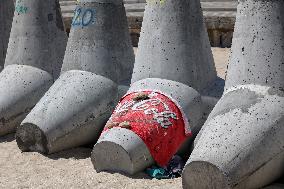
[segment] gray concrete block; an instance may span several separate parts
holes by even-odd
[[[228,68],[228,72],[226,80],[226,88],[238,85],[254,84],[267,86],[271,86],[284,89],[283,78],[283,52],[284,48],[282,43],[283,37],[284,21],[284,17],[281,11],[284,7],[284,2],[279,0],[274,1],[241,1],[239,7],[238,15],[235,29],[232,50],[234,52],[231,56],[231,60]]]
[[[130,38],[125,10],[123,5],[123,1],[107,1],[101,4],[99,0],[94,0],[90,1],[81,1],[78,7],[76,8],[68,43],[62,68],[62,72],[70,70],[82,70],[91,72],[111,79],[115,82],[123,85],[130,84],[130,82],[134,61],[134,54]]]
[[[12,0],[2,0],[0,3],[0,45],[0,71],[3,69],[8,45],[11,28],[12,24],[14,9],[14,4]]]
[[[142,28],[142,34],[139,41],[139,46],[136,57],[132,79],[132,83],[145,78],[156,78],[167,79],[183,83],[195,89],[199,92],[213,82],[216,78],[216,72],[208,37],[203,20],[202,11],[200,7],[200,1],[197,0],[191,1],[180,0],[176,1],[169,0],[161,4],[153,2],[148,4],[145,10]]]
[[[21,65],[9,65],[1,72],[0,77],[0,91],[1,89],[0,98],[0,136],[2,136],[14,132],[16,128],[39,100],[53,83],[53,77],[47,72],[37,68],[31,66]]]
[[[37,104],[35,107],[18,128],[16,135],[17,144],[22,151],[36,151],[44,153],[52,153],[92,142],[98,138],[117,101],[117,85],[109,79],[90,72],[76,70],[63,73],[60,77]]]
[[[107,120],[110,116],[118,100],[118,96],[122,96],[129,88],[130,79],[134,62],[134,53],[131,44],[127,26],[125,11],[122,1],[112,0],[81,0],[76,8],[71,31],[68,42],[65,56],[60,77],[17,129],[16,137],[19,148],[23,151],[38,151],[44,153],[52,153],[93,142],[97,140]]]
[[[67,36],[65,32],[59,5],[58,0],[52,0],[48,1],[40,0],[17,0],[15,11],[9,42],[5,64],[5,66],[14,64],[23,65],[28,65],[39,68],[52,74],[55,79],[58,78],[62,64],[67,40]]]
[[[154,161],[147,147],[141,139],[133,131],[122,128],[114,128],[104,132],[94,147],[91,158],[96,171],[113,171],[124,172],[128,174],[134,174],[143,170],[154,163]],[[194,133],[198,131],[203,123],[202,114],[203,116],[203,106],[200,95],[196,90],[181,83],[163,79],[153,78],[143,79],[132,84],[128,92],[129,93],[147,89],[147,90],[160,91],[170,96],[177,101],[184,113],[190,120],[190,127]],[[189,144],[194,139],[190,136],[185,143]],[[184,150],[180,148],[180,152]]]
[[[240,88],[226,93],[217,104],[203,127],[203,131],[200,136],[185,168],[183,174],[183,188],[258,188],[266,185],[278,178],[283,174],[284,159],[283,144],[284,144],[283,137],[284,131],[283,127],[284,103],[283,92],[274,93],[272,88],[266,87],[255,90],[258,86],[241,86]]]
[[[225,91],[222,97],[212,111],[202,129],[195,140],[195,147],[183,171],[183,188],[228,188],[241,189],[260,188],[270,184],[284,174],[284,136],[284,106],[283,77],[284,69],[283,65],[284,53],[283,43],[284,19],[282,12],[284,8],[284,2],[280,0],[271,1],[253,0],[241,0],[238,9],[237,19],[233,42],[231,59],[228,70]]]
[[[147,147],[140,137],[133,132],[127,129],[123,128],[114,128],[107,132],[103,133],[99,140],[93,149],[91,159],[95,169],[97,172],[106,171],[122,172],[123,173],[134,174],[139,171],[143,171],[147,167],[148,167],[155,163]]]
[[[0,106],[1,111],[0,114],[1,120],[0,131],[0,136],[13,132],[16,128],[49,88],[58,76],[63,59],[67,37],[63,25],[58,0],[47,1],[43,0],[17,0],[14,16],[4,69],[0,74],[0,97],[1,101]]]
[[[169,0],[167,1],[150,1],[146,7],[142,29],[142,33],[136,58],[132,78],[132,84],[128,92],[129,93],[146,90],[154,91],[157,90],[170,96],[184,112],[184,118],[190,120],[191,133],[195,136],[203,124],[207,116],[214,106],[223,91],[224,83],[220,84],[218,81],[208,38],[203,21],[199,0],[190,1],[182,0]],[[116,128],[105,131],[97,143],[94,147],[92,155],[92,161],[97,171],[121,171],[129,174],[133,174],[144,169],[154,163],[153,158],[143,141],[132,131]],[[176,152],[183,154],[188,149],[193,137],[188,137],[186,141],[180,145]],[[140,153],[135,153],[138,148]],[[218,87],[213,89],[213,85]],[[205,100],[204,104],[201,99]]]

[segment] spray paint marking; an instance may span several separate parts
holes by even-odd
[[[141,138],[148,148],[152,156],[159,166],[163,166],[167,165],[171,158],[177,151],[186,139],[191,136],[191,132],[187,132],[190,128],[187,120],[179,106],[170,96],[157,91],[150,91],[131,92],[124,96],[116,107],[105,128],[104,132],[115,127],[118,127],[131,130],[133,132]]]
[[[146,1],[147,3],[148,4],[152,5],[157,4],[164,5],[166,1],[167,0],[148,0]]]
[[[19,4],[21,4],[23,0],[18,0],[16,1],[16,5],[15,9],[18,14],[26,14],[28,11],[28,7],[21,5]]]
[[[72,26],[75,27],[86,27],[90,25],[92,25],[96,23],[96,10],[93,8],[84,8],[78,7],[75,9],[74,16],[72,22]]]

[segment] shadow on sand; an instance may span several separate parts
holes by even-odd
[[[129,178],[134,179],[147,179],[151,180],[152,178],[145,173],[143,172],[138,173],[134,175],[129,175],[122,172],[116,172],[108,171],[104,171],[111,174],[120,174]]]
[[[48,158],[55,160],[62,159],[75,159],[77,160],[90,158],[92,150],[92,146],[95,144],[89,144],[87,145],[67,150],[66,150],[52,154],[41,154]],[[120,174],[133,179],[153,179],[146,174],[147,173],[141,172],[134,175],[128,175],[124,173],[118,173]],[[7,142],[11,142],[15,140],[15,133],[0,137],[0,143]],[[106,172],[112,174],[117,174],[117,172]],[[27,153],[29,152],[24,152]]]
[[[62,159],[62,158],[66,159],[70,159],[70,158],[79,160],[80,159],[85,159],[90,158],[92,150],[93,149],[89,146],[83,146],[85,147],[80,147],[67,150],[52,154],[48,155],[44,155],[47,157],[54,160]],[[153,179],[146,174],[147,173],[141,172],[134,175],[128,175],[124,173],[119,172],[118,174],[120,174],[133,179]],[[105,171],[108,173],[113,174],[117,174],[117,172]],[[96,173],[96,172],[94,168],[94,173]]]
[[[52,154],[46,155],[47,154],[42,154],[49,158],[54,160],[61,159],[71,159],[69,158],[76,159],[85,159],[90,158],[92,149],[91,148],[79,147],[78,148],[74,148],[72,149],[66,150]]]

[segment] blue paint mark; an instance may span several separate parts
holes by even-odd
[[[87,9],[84,13],[82,17],[82,25],[84,26],[88,26],[92,21],[93,23],[93,19],[94,13],[93,15],[93,10],[89,9]]]
[[[87,8],[77,7],[75,10],[73,20],[71,25],[74,27],[86,27],[90,25],[92,25],[96,23],[96,10],[93,8]]]
[[[18,14],[24,14],[28,12],[28,7],[27,7],[23,5],[21,5],[22,1],[23,0],[17,0],[16,3],[15,9]]]

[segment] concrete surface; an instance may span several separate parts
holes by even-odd
[[[282,13],[284,6],[284,2],[280,0],[271,1],[253,0],[242,0],[239,5],[236,25],[233,42],[231,60],[228,69],[225,91],[221,99],[214,108],[205,124],[196,139],[194,149],[183,172],[183,188],[244,188],[261,188],[271,183],[279,178],[284,173],[284,151],[283,147],[284,141],[283,134],[284,136],[284,108],[283,77],[284,73],[283,62],[284,54],[283,44],[284,18]]]
[[[132,175],[154,164],[154,161],[147,147],[139,136],[132,131],[122,128],[113,128],[103,133],[94,147],[91,158],[96,171],[115,171],[127,173]],[[128,92],[128,93],[135,92],[145,89],[164,92],[166,94],[170,94],[170,96],[178,102],[184,112],[184,114],[190,118],[190,126],[194,133],[199,130],[204,121],[202,116],[203,114],[203,106],[200,94],[192,88],[178,82],[156,78],[143,79],[132,84]],[[188,144],[192,138],[189,138],[187,142]]]
[[[42,153],[52,153],[93,142],[97,140],[107,120],[110,116],[118,100],[118,95],[125,92],[128,89],[134,61],[134,53],[131,44],[127,26],[125,11],[122,1],[110,0],[81,0],[79,5],[76,10],[76,16],[73,20],[73,24],[67,46],[62,68],[61,76],[39,102],[36,106],[18,128],[17,133],[17,142],[21,151],[38,151]]]
[[[14,9],[14,5],[13,1],[9,0],[2,0],[0,3],[0,24],[1,22],[0,29],[0,71],[3,69],[6,55],[9,39],[12,24]]]
[[[189,137],[186,143],[180,145],[181,149],[174,149],[181,152],[189,147],[190,143],[199,130],[220,96],[210,95],[217,90],[222,93],[222,79],[218,78],[213,62],[213,58],[208,38],[203,21],[203,17],[199,1],[174,0],[170,0],[165,2],[155,1],[150,2],[146,7],[142,30],[142,34],[139,43],[139,48],[136,55],[135,63],[132,78],[132,84],[128,92],[133,92],[145,89],[156,90],[160,91],[168,95],[176,101],[183,110],[185,115],[190,121],[193,137]],[[124,129],[110,129],[101,136],[98,142],[94,147],[92,155],[92,161],[97,171],[121,171],[130,174],[134,174],[153,164],[153,159],[143,141],[132,131],[128,131]],[[201,95],[205,94],[204,103]],[[132,145],[129,145],[129,140],[131,140]],[[209,90],[213,86],[215,86],[213,90]],[[138,149],[139,153],[136,153]]]
[[[119,173],[109,173],[103,172],[97,173],[94,169],[90,158],[92,149],[88,147],[78,147],[49,155],[44,155],[34,152],[20,152],[13,134],[4,137],[0,137],[0,184],[1,188],[9,188],[13,189],[24,188],[48,188],[52,189],[65,188],[79,188],[118,189],[124,188],[127,189],[134,189],[138,188],[145,189],[182,189],[181,178],[169,179],[161,180],[149,178],[145,173],[139,173],[130,177]],[[212,48],[216,66],[219,76],[224,78],[227,66],[230,49],[216,48]]]
[[[16,5],[6,58],[4,70],[0,74],[0,117],[1,121],[0,126],[0,135],[4,135],[15,131],[16,128],[37,102],[44,94],[52,84],[59,74],[63,59],[67,37],[64,29],[58,1],[56,0],[47,1],[43,0],[18,0]]]

